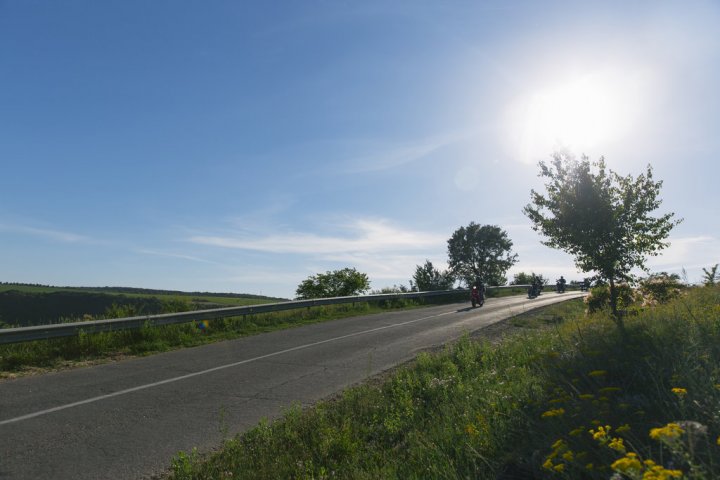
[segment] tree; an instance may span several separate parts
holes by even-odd
[[[678,296],[685,285],[681,283],[681,276],[675,273],[671,274],[666,272],[660,272],[649,275],[647,278],[640,280],[640,292],[643,296],[646,302],[651,303],[665,303]]]
[[[531,190],[531,203],[525,206],[523,211],[533,223],[533,229],[546,237],[545,245],[563,250],[574,256],[576,265],[582,272],[595,271],[598,277],[607,281],[610,289],[610,303],[615,321],[622,328],[622,320],[617,314],[617,295],[616,282],[631,279],[630,271],[637,267],[647,272],[645,261],[648,255],[654,256],[670,244],[664,242],[672,228],[683,220],[672,220],[674,213],[669,213],[656,217],[649,215],[662,204],[658,197],[663,181],[653,181],[652,168],[649,164],[645,173],[635,178],[630,175],[623,177],[607,168],[603,156],[596,162],[592,162],[584,155],[579,162],[572,155],[556,152],[550,164],[540,162],[540,176],[547,179],[546,187],[547,196]]]
[[[537,275],[533,272],[529,274],[524,272],[520,272],[515,274],[512,281],[511,280],[510,285],[527,285],[531,284],[536,277],[542,285],[546,285],[549,283],[549,279],[544,278],[543,274]]]
[[[496,225],[479,225],[473,222],[466,227],[461,227],[453,233],[452,237],[448,241],[448,250],[450,271],[458,278],[462,279],[468,287],[473,284],[476,278],[480,277],[484,283],[491,285],[504,285],[507,280],[504,275],[509,268],[517,262],[517,254],[511,254],[512,243],[506,232]]]
[[[421,291],[444,290],[450,290],[454,282],[454,279],[451,273],[447,271],[441,272],[433,266],[433,264],[428,259],[423,266],[417,265],[415,273],[412,280],[410,282],[412,288]]]
[[[370,289],[370,283],[367,275],[359,272],[354,268],[345,268],[341,270],[328,271],[324,274],[320,273],[309,277],[301,283],[296,290],[296,295],[298,299],[325,298],[332,297],[360,295]]]

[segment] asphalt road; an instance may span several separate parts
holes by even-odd
[[[197,447],[202,451],[217,447],[223,439],[250,428],[264,418],[276,418],[290,405],[308,405],[410,359],[420,351],[447,342],[501,320],[536,307],[583,295],[579,293],[548,293],[532,300],[520,296],[488,300],[483,308],[472,309],[466,304],[455,304],[343,319],[109,364],[0,382],[0,479],[141,479],[167,470],[174,454]]]

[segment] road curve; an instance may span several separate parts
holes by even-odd
[[[218,446],[223,439],[256,425],[261,418],[277,418],[285,408],[295,404],[308,405],[414,357],[419,351],[457,339],[463,335],[527,310],[583,295],[579,293],[546,294],[532,300],[522,297],[490,298],[482,308],[474,309],[462,303],[342,319],[109,364],[0,382],[0,479],[140,479],[165,471],[176,452],[197,447],[203,451]]]

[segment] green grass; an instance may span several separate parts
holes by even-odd
[[[400,299],[316,307],[281,312],[211,320],[209,329],[199,330],[197,323],[192,323],[95,334],[83,334],[78,336],[6,345],[0,345],[0,378],[21,375],[26,373],[106,361],[127,356],[149,355],[175,349],[189,347],[313,323],[352,316],[377,313],[391,309],[417,308],[428,305],[469,301],[467,292],[453,295],[416,300]],[[162,295],[161,299],[165,312],[190,310],[192,306],[185,295]],[[96,318],[116,318],[140,315],[131,305],[117,305]],[[229,298],[210,296],[209,301],[248,302],[257,303],[260,299]],[[505,296],[517,294],[524,289],[508,289],[490,292],[490,296]],[[26,286],[29,290],[46,288],[44,287]],[[86,316],[87,321],[97,317]]]
[[[92,334],[82,334],[77,336],[6,345],[0,345],[0,378],[41,370],[71,367],[76,364],[106,361],[117,357],[145,355],[221,341],[314,323],[353,316],[378,313],[392,309],[418,308],[425,305],[457,301],[457,298],[448,297],[417,301],[401,299],[368,303],[363,302],[298,309],[288,311],[209,320],[209,327],[201,330],[195,322],[183,324]],[[108,312],[107,318],[132,316],[131,307],[117,307]],[[167,304],[173,303],[166,299]]]
[[[422,353],[413,365],[400,369],[384,381],[349,389],[339,398],[305,410],[293,409],[273,424],[266,422],[226,442],[222,449],[211,454],[181,453],[173,461],[172,479],[237,478],[357,479],[564,478],[608,479],[614,472],[631,479],[691,478],[700,479],[720,478],[720,288],[697,288],[669,304],[636,311],[625,319],[625,332],[620,332],[604,312],[585,318],[581,301],[573,301],[512,320],[522,331],[496,346],[467,338],[437,354]]]

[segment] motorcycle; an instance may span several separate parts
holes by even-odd
[[[484,292],[480,290],[477,286],[473,286],[471,292],[471,299],[472,307],[474,308],[477,306],[483,306],[485,300],[485,296]]]
[[[540,293],[541,288],[539,284],[532,284],[528,289],[528,298],[532,299],[533,298],[537,297]]]

